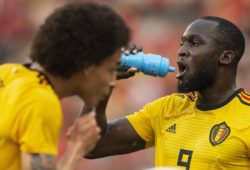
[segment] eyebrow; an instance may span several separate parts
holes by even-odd
[[[181,39],[183,40],[188,39],[192,39],[196,38],[200,40],[204,39],[198,34],[193,34],[186,36],[182,36]]]
[[[205,38],[203,38],[198,34],[192,34],[187,36],[185,37],[186,36],[182,36],[182,40],[188,39],[192,39],[197,38],[198,40],[202,40]],[[213,36],[209,34],[207,34],[208,37],[212,39],[217,43],[221,43],[222,42]]]

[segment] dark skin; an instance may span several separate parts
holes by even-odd
[[[226,49],[220,48],[217,29],[218,23],[211,21],[198,19],[191,23],[184,33],[182,37],[180,49],[178,51],[177,65],[179,66],[180,72],[177,76],[179,83],[183,83],[188,82],[195,73],[204,70],[208,71],[213,70],[213,81],[208,85],[199,90],[193,89],[192,90],[197,92],[198,98],[197,102],[201,104],[212,105],[218,104],[226,100],[236,89],[236,70],[231,66],[235,56],[234,52]],[[126,118],[120,118],[107,123],[105,112],[109,96],[104,101],[99,104],[97,108],[97,117],[98,123],[102,130],[102,137],[97,146],[86,158],[97,158],[101,157],[128,153],[140,150],[145,148],[145,142],[137,133]],[[136,52],[136,49],[129,49],[128,51]],[[180,69],[180,65],[185,65],[185,68]]]
[[[216,37],[217,32],[216,28],[218,24],[215,22],[198,19],[191,24],[184,33],[182,37],[181,46],[178,52],[178,58],[177,63],[183,61],[187,64],[188,71],[185,76],[178,81],[188,81],[187,77],[195,71],[195,70],[204,69],[204,67],[215,67],[214,79],[213,84],[198,91],[197,90],[198,97],[198,101],[203,104],[211,105],[218,104],[222,102],[226,99],[235,91],[236,87],[236,80],[235,71],[230,66],[234,58],[234,52],[225,50],[224,49],[220,50],[220,48],[215,54],[213,61],[209,60],[207,56],[211,55],[211,49],[213,49],[217,46],[219,46],[219,41]]]

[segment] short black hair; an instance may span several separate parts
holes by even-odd
[[[91,65],[97,65],[102,63],[105,59],[110,57],[114,54],[116,50],[123,46],[127,45],[130,37],[130,30],[120,15],[119,15],[111,8],[105,5],[90,3],[81,3],[73,3],[67,4],[62,7],[55,10],[51,15],[47,17],[44,23],[42,24],[34,37],[31,47],[31,52],[30,57],[34,62],[38,62],[48,73],[65,78],[70,78],[75,73]]]
[[[223,46],[224,49],[233,51],[235,54],[235,59],[233,63],[233,66],[236,68],[240,60],[244,53],[245,49],[245,40],[244,36],[242,32],[236,25],[229,21],[225,19],[219,17],[213,16],[205,16],[200,18],[201,19],[217,22],[219,24],[217,28],[218,28],[219,34],[219,38],[220,46]]]

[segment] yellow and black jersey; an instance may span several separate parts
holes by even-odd
[[[160,166],[175,167],[179,169],[201,170],[213,170],[224,169],[243,170],[250,169],[250,94],[243,89],[239,89],[224,102],[220,104],[211,106],[203,105],[199,105],[195,95],[180,94],[176,93],[166,97],[161,98],[147,105],[140,111],[128,116],[127,118],[137,132],[146,142],[146,147],[155,146],[155,166]]]
[[[0,66],[0,161],[0,170],[20,170],[20,160],[21,152],[30,153],[38,153],[57,154],[57,145],[62,122],[62,113],[60,103],[58,98],[46,77],[46,76],[39,72],[30,69],[20,64],[5,64]]]

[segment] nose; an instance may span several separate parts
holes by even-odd
[[[116,85],[116,80],[114,80],[109,83],[110,87],[113,87],[113,89]]]
[[[117,73],[115,73],[112,77],[112,79],[109,84],[111,88],[112,87],[115,87],[116,85],[117,78],[115,77],[117,77]]]
[[[184,45],[180,47],[177,53],[178,55],[178,57],[187,57],[188,55],[188,50],[187,49]]]

